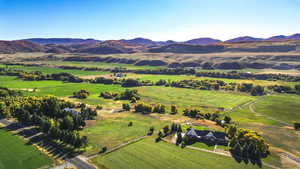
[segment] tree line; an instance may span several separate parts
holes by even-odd
[[[105,84],[118,84],[124,87],[152,86],[163,86],[170,87],[187,88],[203,90],[215,90],[236,91],[248,93],[255,96],[262,95],[266,94],[266,90],[264,86],[256,85],[251,84],[253,83],[241,83],[243,84],[235,83],[227,83],[221,80],[212,80],[208,79],[204,80],[191,80],[171,81],[167,81],[162,79],[156,82],[148,81],[150,80],[126,79],[118,79],[106,78],[102,77],[96,78],[92,80],[85,80],[68,73],[48,74],[44,75],[40,72],[26,72],[18,70],[0,69],[0,75],[18,76],[20,78],[26,80],[57,80],[76,83],[85,82]],[[300,94],[300,83],[293,88],[289,86],[279,85],[271,85],[267,87],[268,90],[280,93],[295,93]]]

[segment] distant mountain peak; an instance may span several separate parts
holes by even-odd
[[[220,40],[207,37],[202,37],[204,38],[198,38],[189,40],[184,42],[184,43],[188,44],[201,45],[208,45],[218,43],[223,41]]]
[[[248,36],[241,36],[243,37],[239,37],[235,38],[225,41],[226,42],[232,43],[241,42],[253,42],[265,40],[263,38],[259,38]]]

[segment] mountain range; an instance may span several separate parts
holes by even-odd
[[[35,38],[11,41],[0,41],[0,53],[32,52],[62,53],[79,53],[102,54],[130,53],[145,52],[161,53],[161,52],[184,53],[206,53],[230,51],[239,52],[286,52],[299,50],[300,44],[300,34],[296,34],[288,36],[281,35],[268,38],[258,38],[247,36],[234,38],[226,41],[210,38],[198,38],[182,42],[178,42],[170,40],[166,41],[154,41],[150,39],[140,38],[141,37],[127,40],[123,39],[119,40],[108,40],[104,41],[92,39],[58,38]]]
[[[274,36],[267,38],[260,38],[248,36],[244,36],[231,39],[224,41],[207,37],[202,38],[198,38],[180,42],[178,41],[169,40],[165,41],[154,41],[150,39],[140,37],[132,39],[124,39],[118,40],[118,41],[129,44],[136,45],[156,46],[159,45],[167,45],[179,43],[181,44],[202,45],[208,45],[215,44],[223,42],[228,43],[250,42],[263,41],[273,41],[294,40],[300,40],[300,33],[296,34],[295,34],[288,36],[282,35]],[[42,45],[55,44],[76,44],[89,43],[93,43],[102,42],[102,40],[91,39],[69,38],[32,38],[28,39],[21,39],[23,40],[32,42],[37,43]]]

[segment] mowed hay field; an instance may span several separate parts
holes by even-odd
[[[138,88],[139,93],[146,102],[155,102],[163,104],[167,104],[169,105],[173,104],[177,105],[181,107],[213,107],[217,108],[219,107],[228,108],[232,108],[239,105],[244,103],[255,99],[255,97],[245,94],[229,92],[218,91],[204,90],[199,90],[179,88],[168,87],[158,86],[153,86],[151,87],[142,87]]]
[[[126,113],[114,113],[104,114],[104,115],[100,113],[99,121],[96,122],[96,124],[83,130],[82,134],[87,136],[89,140],[89,144],[92,148],[87,150],[87,154],[95,153],[100,151],[102,147],[107,147],[109,150],[114,147],[123,143],[146,135],[150,128],[150,127],[154,127],[158,132],[163,126],[172,124],[148,116],[134,113]],[[128,126],[129,122],[131,122],[134,124],[132,126]]]
[[[255,111],[262,114],[266,116],[269,116],[276,119],[281,120],[292,125],[294,124],[292,123],[299,122],[300,120],[300,95],[286,94],[278,94],[274,95],[265,96],[261,99],[260,99],[253,105],[254,111]]]
[[[22,139],[17,136],[15,136],[11,133],[0,128],[0,169],[34,169],[49,165],[51,165],[53,161],[38,150],[34,147],[30,145],[26,145],[26,144]]]
[[[193,150],[186,148],[183,149],[179,147],[172,144],[166,143],[162,141],[157,143],[154,142],[154,138],[148,138],[141,141],[134,143],[115,151],[105,155],[99,156],[92,160],[96,165],[100,166],[104,166],[111,169],[117,169],[121,168],[132,169],[156,169],[160,168],[167,169],[183,169],[187,168],[192,169],[214,169],[212,168],[221,169],[254,169],[259,167],[251,164],[237,163],[233,158],[229,157],[222,156],[210,153]]]

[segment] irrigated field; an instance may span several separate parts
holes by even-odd
[[[300,119],[300,107],[299,105],[300,101],[300,97],[299,95],[285,94],[275,94],[277,95],[265,96],[256,102],[253,107],[254,111],[263,114],[263,115],[273,117],[273,118],[281,120],[292,125]]]
[[[47,67],[43,66],[44,67],[38,66],[26,66],[16,65],[10,66],[12,65],[7,66],[2,64],[0,64],[0,68],[3,67],[1,68],[5,67],[13,69],[22,70],[30,72],[37,71],[47,74],[58,73],[63,73],[63,72],[72,74],[78,76],[95,75],[100,75],[107,74],[110,72],[92,71],[77,70],[73,69],[64,69],[51,67]]]
[[[50,165],[53,161],[39,151],[37,149],[30,145],[26,145],[26,144],[22,139],[17,136],[15,136],[11,133],[8,132],[3,129],[0,128],[0,169],[36,169],[41,167]]]
[[[153,118],[145,116],[140,114],[130,113],[117,113],[102,115],[100,114],[99,120],[93,126],[86,129],[82,131],[82,134],[87,136],[90,140],[89,142],[93,149],[88,150],[87,154],[98,152],[100,151],[102,147],[107,147],[109,150],[114,147],[123,143],[146,135],[150,128],[154,126],[155,130],[160,130],[164,125],[169,124],[158,119]],[[132,122],[132,126],[128,126],[129,122]]]
[[[59,81],[24,81],[11,76],[0,76],[0,86],[9,88],[22,90],[24,91],[26,95],[41,96],[52,95],[60,97],[67,97],[72,96],[73,92],[80,91],[78,90],[84,89],[90,92],[92,94],[86,99],[85,99],[81,101],[90,104],[96,105],[104,102],[104,99],[100,98],[99,96],[101,92],[106,91],[119,91],[126,90],[119,85],[107,85],[101,84],[79,83],[66,83]],[[32,89],[36,89],[35,93]]]
[[[181,88],[165,87],[161,87],[156,86],[152,87],[142,87],[138,88],[139,92],[144,100],[148,102],[156,102],[164,104],[173,104],[177,105],[181,107],[212,107],[216,108],[220,107],[227,108],[232,108],[238,105],[255,99],[255,97],[244,94],[238,93],[234,93],[218,91],[201,90],[185,89]]]
[[[133,144],[127,146],[114,152],[93,159],[94,162],[100,166],[104,165],[106,167],[112,169],[126,168],[135,169],[155,169],[159,168],[170,169],[181,169],[185,168],[194,169],[210,169],[214,168],[231,169],[249,169],[260,168],[251,164],[238,163],[232,158],[204,152],[193,150],[186,148],[183,149],[174,145],[163,142],[155,143],[153,138],[149,138]]]

